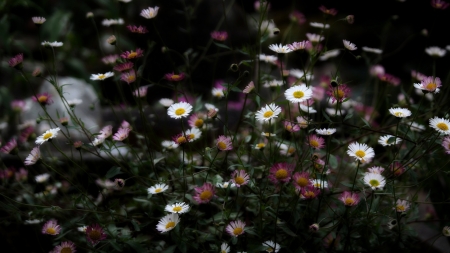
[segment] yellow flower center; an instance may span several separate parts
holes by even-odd
[[[300,91],[295,91],[293,94],[294,97],[298,99],[304,97],[304,92]]]
[[[255,145],[257,146],[256,147],[260,149],[264,148],[265,147],[265,143],[259,143]]]
[[[50,132],[48,133],[46,133],[43,137],[44,140],[46,140],[52,137],[54,135]]]
[[[175,222],[171,221],[167,223],[165,228],[167,229],[171,229],[171,228],[175,227]]]
[[[240,235],[243,231],[244,230],[240,227],[236,227],[235,229],[234,227],[233,234],[236,235]]]
[[[175,114],[178,116],[183,115],[184,114],[186,110],[182,108],[179,108],[175,110]]]
[[[55,235],[56,233],[56,229],[52,227],[50,227],[46,229],[46,233],[51,235]]]
[[[440,129],[444,131],[450,130],[449,129],[449,128],[447,124],[443,122],[441,122],[436,125],[439,129]]]
[[[171,76],[171,79],[176,80],[180,78],[180,75],[175,74]]]
[[[269,111],[265,112],[263,116],[265,117],[263,118],[268,118],[272,116],[273,114],[273,112],[272,111]]]
[[[133,51],[131,51],[127,58],[129,59],[137,57],[137,53]]]
[[[195,138],[195,135],[191,133],[192,134],[188,134],[187,137],[190,141],[191,140]]]
[[[335,94],[338,99],[342,99],[343,98],[345,94],[343,90],[339,89],[335,92],[337,93]]]
[[[275,176],[278,180],[282,180],[286,178],[287,178],[288,174],[287,170],[285,169],[278,169],[275,174]]]
[[[158,188],[154,190],[156,191],[154,192],[158,193],[162,191],[162,189],[160,188]]]
[[[103,74],[99,75],[98,78],[102,80],[106,78],[107,77]]]
[[[40,103],[44,103],[47,102],[48,98],[47,96],[43,95],[41,95],[38,99],[38,100]]]
[[[90,235],[88,235],[91,240],[96,241],[100,240],[101,236],[101,235],[100,231],[96,230],[92,230],[89,234]]]
[[[297,185],[301,187],[304,187],[308,185],[309,181],[308,179],[303,177],[299,177],[296,181]]]
[[[286,125],[286,130],[291,131],[293,127],[290,125]]]
[[[270,247],[266,249],[267,253],[268,251],[269,253],[274,251],[272,247]]]
[[[306,198],[314,198],[315,197],[315,193],[311,191],[307,191],[302,195]]]
[[[397,212],[404,212],[406,210],[405,206],[401,205],[398,205],[396,208]]]
[[[186,142],[186,138],[183,136],[177,138],[177,142],[178,144],[185,143]]]
[[[295,152],[295,148],[293,147],[289,147],[287,151],[287,154],[293,154]]]
[[[65,247],[61,249],[60,253],[72,253],[72,249],[69,247]]]
[[[182,210],[182,207],[178,206],[177,206],[173,208],[173,211],[178,212]]]
[[[223,142],[222,141],[217,144],[217,145],[220,150],[225,150],[227,147],[227,145]]]
[[[360,150],[359,150],[355,152],[355,155],[360,158],[362,158],[366,155],[364,151]]]
[[[127,81],[130,82],[134,82],[136,79],[134,75],[130,75],[127,77]]]
[[[398,117],[402,117],[403,115],[403,113],[401,112],[395,112],[394,115]]]
[[[200,199],[203,200],[207,200],[211,198],[213,194],[211,191],[207,190],[203,191],[200,195]]]
[[[354,200],[353,198],[346,198],[344,202],[346,206],[347,205],[353,205],[355,201]]]
[[[311,140],[310,141],[310,145],[315,148],[319,147],[319,142],[317,140],[313,139]]]
[[[373,179],[369,181],[369,184],[374,187],[378,187],[380,184],[381,183],[377,180],[375,179]]]
[[[235,183],[240,185],[244,183],[245,181],[246,180],[242,177],[240,176],[236,176],[238,177],[235,177],[234,182],[235,180]]]
[[[204,122],[202,119],[197,119],[194,124],[197,128],[201,128],[203,126]]]
[[[430,91],[432,91],[436,90],[437,86],[437,84],[432,82],[430,84],[429,82],[426,86],[426,89]]]

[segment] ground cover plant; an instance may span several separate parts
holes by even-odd
[[[448,3],[440,0],[414,2],[406,1],[378,3],[373,10],[394,10],[372,17],[359,5],[330,2],[318,3],[298,3],[294,1],[176,1],[98,0],[91,3],[55,3],[48,9],[42,8],[47,2],[17,1],[0,4],[1,49],[3,82],[0,88],[0,218],[2,236],[8,252],[207,252],[412,252],[425,249],[438,251],[449,246],[450,226],[448,214],[450,137],[448,52],[450,45],[439,29],[445,23]],[[423,22],[412,21],[417,16],[411,7],[419,8]]]

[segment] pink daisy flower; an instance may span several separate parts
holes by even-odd
[[[280,183],[284,183],[288,182],[291,178],[291,174],[293,170],[292,165],[287,163],[277,163],[272,166],[269,173],[270,173],[269,178],[271,182],[275,184]]]
[[[326,94],[329,96],[331,96],[332,102],[333,103],[336,101],[342,102],[347,98],[349,97],[350,93],[350,88],[345,84],[341,84],[336,87],[332,87],[330,84]]]
[[[17,55],[12,58],[8,61],[9,66],[14,68],[21,69],[22,67],[23,57],[23,53],[21,53]]]
[[[448,137],[445,137],[442,143],[442,145],[444,148],[446,153],[449,154],[450,154],[450,136],[446,136]]]
[[[215,31],[211,32],[211,38],[212,38],[217,41],[223,42],[224,41],[228,38],[228,33],[225,31]]]
[[[126,63],[122,63],[115,66],[114,67],[113,69],[116,71],[122,72],[130,69],[133,68],[134,64],[131,62],[124,62]]]
[[[294,42],[291,44],[286,45],[293,51],[306,49],[311,43],[310,41],[306,40],[299,42]]]
[[[334,16],[339,12],[335,9],[334,8],[328,9],[323,5],[322,4],[319,8],[319,10],[323,12],[325,14],[331,15]]]
[[[237,221],[231,221],[227,227],[226,226],[226,230],[231,236],[238,237],[238,236],[243,234],[244,233],[244,229],[246,225],[245,222],[244,222],[240,220],[235,220]]]
[[[402,164],[398,162],[394,162],[390,167],[391,171],[392,172],[394,176],[398,176],[402,175],[405,171],[406,169]]]
[[[299,191],[308,186],[311,186],[312,184],[312,183],[309,178],[309,176],[310,176],[308,172],[296,172],[293,176],[293,184],[298,191]]]
[[[345,206],[356,206],[359,202],[360,201],[359,196],[357,193],[353,193],[348,191],[344,191],[341,195],[339,199],[340,200],[344,203]]]
[[[400,84],[401,80],[398,78],[390,74],[386,73],[384,74],[382,74],[378,75],[379,80],[386,82],[395,86],[398,86]]]
[[[444,10],[444,9],[448,8],[448,7],[450,4],[444,1],[440,0],[431,0],[431,5],[433,8],[440,9]]]
[[[121,75],[121,80],[127,83],[128,84],[132,83],[136,81],[136,74],[134,69],[131,69],[127,72],[123,72]]]
[[[102,227],[98,224],[92,224],[86,228],[86,237],[89,242],[94,246],[99,242],[106,239],[107,237],[107,236]]]
[[[38,145],[37,147],[33,148],[31,152],[26,158],[24,162],[25,165],[32,165],[36,163],[40,158],[40,150]]]
[[[416,83],[415,82],[414,87],[423,91],[434,93],[438,93],[440,90],[441,85],[441,81],[439,77],[428,76],[430,77],[426,77],[421,80],[421,83]]]
[[[314,134],[307,136],[307,144],[311,147],[315,149],[320,149],[326,146],[323,144],[325,143],[324,139],[322,137],[318,137],[318,136]]]
[[[184,135],[181,133],[179,134],[178,134],[172,137],[173,143],[174,141],[177,145],[181,145],[188,142],[188,138]]]
[[[197,128],[201,129],[204,125],[204,121],[206,117],[206,115],[202,113],[193,113],[189,118],[188,123],[191,128]]]
[[[289,121],[283,121],[284,128],[288,131],[291,132],[296,132],[300,130],[300,126],[297,124],[295,124]]]
[[[136,51],[127,51],[121,54],[120,56],[125,59],[133,59],[138,58],[143,56],[143,52],[144,52],[142,49],[138,48],[137,47]]]
[[[231,175],[231,181],[237,186],[235,187],[240,187],[240,186],[248,184],[249,179],[249,175],[243,170],[235,170]]]
[[[117,59],[119,58],[119,55],[115,54],[113,55],[108,55],[102,58],[102,62],[105,64],[110,65],[115,64]]]
[[[205,183],[200,187],[195,187],[194,189],[195,193],[196,193],[194,197],[193,197],[199,204],[206,203],[210,202],[211,200],[215,195],[215,187],[210,183]]]
[[[45,105],[49,105],[53,103],[53,100],[50,98],[52,97],[49,93],[45,92],[46,93],[37,94],[37,95],[32,97],[33,101],[35,101],[45,106]]]
[[[113,140],[117,141],[121,141],[125,140],[128,136],[130,131],[130,127],[129,129],[128,127],[122,128],[123,127],[119,128],[117,132],[114,134],[113,139]]]
[[[224,151],[232,150],[233,149],[232,142],[231,138],[223,135],[222,135],[220,136],[219,136],[216,142],[216,145],[219,150]]]
[[[51,253],[74,253],[76,252],[76,248],[74,243],[70,241],[65,241],[67,242],[62,242],[60,245],[56,246],[55,247]]]
[[[144,26],[140,26],[138,27],[133,25],[132,27],[132,25],[128,25],[127,28],[130,32],[134,33],[143,34],[148,33],[148,31],[146,27]]]
[[[48,221],[47,221],[44,225],[42,229],[42,233],[45,234],[53,235],[57,235],[60,233],[61,229],[59,225],[58,225],[56,220],[52,219]]]
[[[14,153],[16,153],[11,151],[17,151],[17,142],[14,138],[12,139],[1,148],[0,151],[1,152],[7,154]]]
[[[311,185],[304,187],[300,192],[300,197],[303,199],[312,199],[317,198],[320,193],[320,189],[315,187]]]
[[[300,25],[304,24],[306,21],[305,15],[302,13],[296,10],[293,10],[289,15],[289,19],[294,22],[297,22],[299,26]]]
[[[178,74],[174,74],[174,72],[170,73],[165,74],[164,78],[169,81],[174,81],[174,82],[183,80],[185,78],[185,74],[183,73]]]

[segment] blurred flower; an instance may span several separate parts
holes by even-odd
[[[331,58],[338,56],[340,53],[341,52],[337,49],[332,49],[334,50],[331,50],[324,52],[319,56],[319,60],[324,61],[325,61]]]
[[[44,143],[45,142],[57,137],[58,133],[60,130],[60,128],[58,127],[56,128],[50,129],[45,132],[40,136],[36,139],[35,143],[38,145],[40,145]]]
[[[133,33],[144,34],[148,33],[148,31],[146,27],[144,26],[140,26],[138,27],[133,25],[132,27],[132,25],[128,25],[127,28],[129,31]]]
[[[421,83],[414,83],[414,87],[423,91],[428,92],[435,93],[435,94],[439,92],[440,90],[441,85],[441,81],[439,77],[436,77],[430,76],[428,77],[422,77]]]
[[[294,22],[297,22],[299,26],[300,25],[304,24],[306,21],[305,15],[302,13],[296,10],[293,10],[289,15],[289,19]]]
[[[247,174],[245,170],[235,170],[231,175],[231,180],[235,185],[235,186],[239,188],[241,186],[248,184],[249,179],[249,175]]]
[[[373,166],[375,167],[368,168],[368,170],[370,173],[381,174],[384,170],[385,169],[379,166]]]
[[[352,51],[356,50],[357,48],[355,44],[350,42],[351,41],[345,40],[343,40],[344,47],[349,50]]]
[[[385,74],[381,74],[377,75],[378,79],[384,82],[386,82],[395,86],[398,86],[400,84],[401,80],[397,77],[387,73],[383,73]]]
[[[332,102],[333,103],[336,101],[342,102],[347,98],[350,96],[350,88],[345,84],[341,84],[335,87],[333,87],[330,84],[327,90],[327,95],[332,97]]]
[[[222,183],[216,183],[216,187],[225,189],[228,188],[235,188],[236,186],[236,184],[228,182],[224,182]]]
[[[229,253],[230,251],[230,247],[227,243],[223,242],[225,243],[222,243],[220,249],[220,253]]]
[[[59,121],[63,126],[67,126],[69,122],[69,118],[67,117],[61,117],[59,120]]]
[[[396,107],[398,108],[390,108],[389,111],[392,115],[398,118],[402,118],[411,116],[411,111],[405,108],[400,108]]]
[[[62,44],[64,43],[55,41],[53,42],[49,42],[45,41],[41,43],[42,46],[47,47],[60,47],[64,45]]]
[[[323,128],[325,129],[315,129],[316,133],[320,135],[331,135],[335,133],[336,132],[336,128],[331,128],[327,129]]]
[[[202,113],[193,113],[189,118],[188,123],[191,128],[197,128],[201,129],[204,125],[205,115]]]
[[[293,51],[292,49],[291,49],[286,45],[283,46],[282,44],[276,45],[278,44],[273,44],[269,46],[269,50],[270,49],[275,52],[280,53],[289,53]]]
[[[125,128],[119,128],[117,132],[114,135],[112,139],[116,141],[121,141],[125,140],[128,136],[131,129],[127,127]]]
[[[300,130],[300,126],[297,124],[284,120],[286,121],[283,121],[284,128],[289,132],[296,132]]]
[[[147,9],[143,9],[140,14],[140,16],[141,16],[147,19],[151,19],[157,16],[159,8],[158,6],[153,7],[155,8],[150,7]]]
[[[233,150],[232,141],[230,137],[223,136],[225,135],[221,135],[217,138],[216,143],[216,145],[219,150],[224,151]]]
[[[311,43],[317,43],[325,39],[324,38],[324,37],[318,34],[308,33],[306,33],[306,35],[308,39]]]
[[[338,12],[337,10],[333,8],[329,9],[328,9],[323,5],[322,4],[319,8],[319,10],[323,12],[325,14],[335,16]]]
[[[267,247],[266,250],[266,252],[272,253],[276,253],[280,250],[281,246],[277,243],[274,242],[270,240],[269,241],[265,241],[262,245],[265,247]]]
[[[171,106],[174,102],[172,99],[167,98],[163,98],[159,100],[159,103],[165,107],[167,108]]]
[[[178,74],[174,74],[174,72],[170,73],[165,74],[164,78],[169,81],[171,81],[175,82],[183,80],[185,78],[185,74],[183,73]]]
[[[77,105],[81,104],[83,101],[81,99],[73,98],[75,99],[71,99],[67,100],[68,105],[73,108],[74,107]]]
[[[119,58],[119,55],[115,54],[113,55],[108,55],[102,58],[102,62],[105,64],[115,64],[117,59]]]
[[[248,94],[255,88],[255,86],[252,80],[248,85],[244,88],[243,93]]]
[[[429,55],[433,57],[440,58],[446,55],[446,50],[438,47],[437,46],[433,46],[425,49],[425,52]]]
[[[116,43],[116,39],[115,35],[112,35],[107,38],[107,43],[111,45],[115,45]]]
[[[124,20],[121,18],[117,19],[105,19],[102,21],[102,25],[108,27],[112,25],[122,25],[124,24]]]
[[[309,43],[310,45],[310,41],[306,40],[299,42],[294,42],[290,44],[287,45],[292,51],[301,50],[306,48]]]
[[[442,234],[447,237],[450,237],[450,227],[449,226],[445,226],[444,228],[443,226]]]
[[[277,56],[261,54],[259,56],[259,60],[262,61],[276,65],[278,60]]]
[[[15,177],[16,181],[26,181],[28,178],[28,171],[23,168],[21,168],[15,173]]]
[[[370,173],[365,173],[363,180],[365,184],[372,188],[372,190],[376,190],[381,189],[385,186],[386,182],[384,176],[380,175],[382,174],[374,173],[372,173],[368,172]]]
[[[185,117],[187,117],[192,110],[194,108],[189,103],[185,102],[180,102],[178,103],[173,104],[168,108],[167,112],[170,117],[175,119],[179,119]]]
[[[211,36],[214,40],[222,42],[226,40],[228,37],[228,33],[225,31],[213,31],[212,33],[211,31]]]
[[[330,26],[329,24],[325,24],[317,22],[310,22],[310,26],[317,28],[323,29],[327,29],[331,27]]]
[[[313,186],[318,189],[324,189],[328,188],[328,182],[322,179],[313,179],[311,182],[312,186]]]
[[[147,189],[148,194],[156,194],[161,193],[167,190],[168,189],[168,185],[167,185],[163,183],[159,184],[157,184]]]
[[[33,101],[39,102],[41,105],[46,106],[44,105],[49,105],[53,103],[53,100],[50,98],[52,97],[49,93],[45,92],[46,93],[37,94],[37,95],[32,97]]]
[[[275,163],[271,168],[269,172],[269,179],[272,183],[276,184],[281,183],[285,183],[290,181],[292,172],[293,172],[293,168],[292,164],[284,163]]]
[[[429,126],[433,128],[440,133],[445,135],[449,135],[450,133],[450,121],[446,119],[437,117],[433,117],[433,118],[429,120]]]
[[[284,94],[287,100],[288,100],[292,103],[299,103],[307,100],[311,98],[312,96],[312,89],[308,87],[304,84],[300,84],[302,85],[297,85],[293,86],[286,90]]]
[[[89,242],[94,246],[100,242],[101,241],[106,239],[107,237],[107,236],[102,227],[98,224],[92,224],[86,228],[86,237]]]
[[[114,73],[112,72],[107,72],[103,74],[99,73],[100,74],[91,74],[90,80],[91,79],[92,80],[103,80],[110,77],[114,76]]]
[[[357,193],[353,193],[348,191],[344,191],[341,195],[339,199],[343,202],[345,206],[356,206],[359,202],[360,201],[359,197]]]
[[[37,147],[33,148],[29,155],[26,158],[24,162],[25,165],[32,165],[36,163],[40,158],[40,150],[38,145]]]
[[[448,136],[444,138],[441,145],[444,147],[445,151],[446,154],[450,154],[450,136]]]
[[[195,128],[193,128],[186,130],[185,135],[188,141],[188,142],[192,142],[199,139],[202,133],[199,129],[194,127]]]
[[[20,53],[13,57],[8,61],[9,66],[20,70],[22,69],[23,55],[23,53]]]
[[[178,148],[179,145],[175,142],[172,140],[164,140],[163,142],[162,140],[161,146],[163,147],[163,151],[168,150],[173,150],[177,148]]]
[[[433,8],[440,9],[444,10],[445,9],[449,6],[449,3],[446,2],[441,0],[431,0],[431,5]]]
[[[139,48],[137,48],[136,51],[130,50],[132,51],[127,51],[122,53],[120,56],[125,59],[133,59],[138,58],[143,56],[143,50],[142,50]]]
[[[347,18],[346,19],[349,24],[353,24],[354,22],[354,15],[349,15],[345,17]]]
[[[42,17],[32,17],[32,20],[34,24],[38,25],[42,25],[46,20],[46,18]]]
[[[281,108],[276,105],[273,103],[269,104],[271,105],[267,105],[258,111],[256,113],[256,119],[262,122],[268,121],[274,118],[278,117],[278,116],[281,112]]]
[[[215,195],[215,188],[212,184],[207,182],[208,183],[204,183],[201,187],[194,187],[195,195],[193,198],[198,204],[207,203],[211,201],[211,200]]]
[[[231,221],[226,228],[226,230],[231,236],[238,237],[238,236],[243,234],[244,233],[244,229],[246,225],[245,222],[244,222],[240,220],[235,220],[237,221]]]
[[[52,219],[52,220],[47,221],[44,225],[42,229],[42,233],[44,234],[55,235],[59,234],[61,230],[60,226],[58,225],[56,220]]]
[[[12,138],[11,140],[2,147],[0,148],[0,152],[7,154],[13,154],[17,153],[17,142],[15,138]]]
[[[296,150],[293,144],[289,144],[289,145],[282,143],[280,144],[279,145],[280,151],[279,151],[281,155],[288,156],[290,156],[294,154]],[[275,134],[270,135],[269,133],[270,136],[275,136]]]
[[[398,212],[402,213],[408,211],[410,207],[410,205],[408,201],[404,200],[397,199],[396,204],[396,205],[393,209],[397,211]]]
[[[136,73],[134,69],[131,69],[127,72],[123,72],[121,75],[121,80],[127,83],[128,84],[130,84],[136,81]]]
[[[307,145],[308,145],[312,148],[316,149],[320,149],[324,147],[325,147],[325,140],[321,137],[316,136],[318,135],[312,134],[307,136]]]
[[[376,54],[382,54],[383,50],[377,48],[363,47],[362,46],[362,50],[368,52]]]
[[[165,207],[165,211],[172,213],[176,213],[181,214],[185,213],[189,211],[189,205],[183,202],[178,202],[180,203],[170,204],[166,205]]]
[[[149,86],[143,86],[133,91],[133,96],[137,97],[144,98],[147,96]]]
[[[76,248],[74,243],[70,241],[66,241],[64,242],[63,242],[59,245],[55,246],[55,247],[51,253],[72,253],[76,252]]]
[[[219,88],[217,88],[213,87],[211,92],[213,96],[217,98],[221,98],[225,96],[223,89]]]

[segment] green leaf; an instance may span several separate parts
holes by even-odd
[[[360,117],[363,122],[364,122],[365,126],[368,126],[366,127],[371,128],[370,123],[369,125],[368,121],[361,117]]]
[[[136,220],[132,219],[131,222],[133,226],[136,231],[140,231],[140,227]]]
[[[130,241],[124,242],[127,244],[137,252],[140,253],[146,253],[149,251],[145,248],[139,243],[133,240],[134,241]]]
[[[332,168],[335,169],[338,167],[338,163],[337,158],[333,155],[330,154],[329,157],[329,163]]]
[[[344,119],[344,121],[353,117],[353,114],[350,113],[346,115]]]
[[[153,160],[153,164],[155,165],[159,162],[165,158],[165,156],[159,158],[157,158]]]
[[[176,251],[174,250],[178,247],[175,245],[173,245],[169,247],[162,252],[165,253],[172,253]]]
[[[297,233],[296,235],[290,228],[288,228],[286,224],[280,224],[278,227],[288,235],[293,237],[297,237]]]
[[[213,42],[216,46],[227,49],[231,50],[231,48],[230,48],[224,44],[219,43],[215,42]]]
[[[325,119],[331,123],[333,122],[329,117],[325,111],[323,110],[322,109],[322,114],[325,118]]]
[[[119,174],[123,174],[120,171],[120,167],[113,167],[106,173],[105,178],[109,178],[108,179],[113,177]]]

